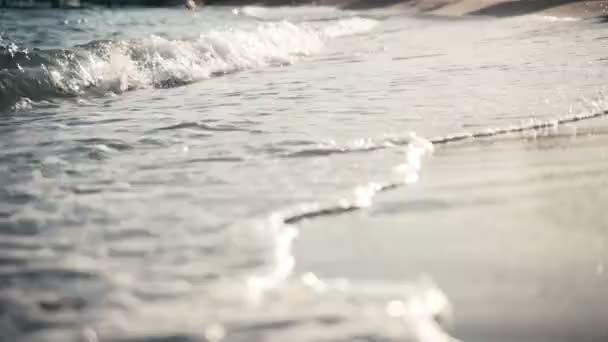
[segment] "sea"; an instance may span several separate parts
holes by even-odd
[[[608,106],[605,93],[608,76],[608,26],[602,20],[530,15],[507,18],[432,16],[401,7],[356,11],[325,7],[208,6],[192,11],[181,8],[0,9],[0,342],[377,342],[400,341],[423,342],[597,342],[608,340]]]

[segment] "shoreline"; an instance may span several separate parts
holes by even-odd
[[[496,17],[508,17],[532,14],[536,14],[549,15],[559,17],[566,17],[587,18],[600,17],[608,15],[608,1],[601,0],[591,1],[551,0],[516,0],[512,1],[496,0],[464,0],[462,1],[453,1],[449,4],[432,12],[436,14],[461,16],[462,15],[478,15]]]
[[[315,1],[301,0],[264,0],[260,1],[250,0],[210,0],[206,4],[212,6],[238,6],[255,5],[272,7],[285,6],[303,6],[307,5],[320,6],[333,6],[343,9],[361,10],[394,7],[406,7],[423,13],[444,16],[474,16],[509,17],[532,14],[537,14],[561,17],[591,18],[598,17],[608,17],[608,0],[588,0],[584,1],[576,0],[319,0]]]

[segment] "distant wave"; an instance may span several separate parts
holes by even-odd
[[[308,20],[312,19],[316,20],[323,19],[335,19],[344,15],[344,11],[337,8],[338,7],[318,6],[300,6],[296,7],[288,6],[269,7],[257,6],[242,6],[244,7],[234,9],[234,13],[260,20],[279,20],[287,17]]]
[[[36,101],[52,98],[82,96],[101,96],[112,93],[116,94],[135,89],[156,87],[163,88],[179,86],[225,74],[260,67],[291,64],[299,58],[319,52],[328,39],[355,34],[371,30],[378,23],[374,20],[355,17],[328,22],[319,27],[306,24],[296,24],[286,21],[261,23],[251,30],[235,29],[215,30],[202,34],[196,40],[171,40],[156,36],[136,40],[120,41],[95,41],[68,49],[54,50],[28,50],[19,48],[14,42],[0,40],[0,108],[10,108],[24,98]]]

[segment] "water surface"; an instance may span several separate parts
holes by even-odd
[[[325,8],[205,8],[193,13],[181,9],[57,10],[1,11],[0,90],[0,302],[2,341],[445,341],[604,341],[608,296],[605,272],[608,217],[605,212],[608,157],[604,95],[607,26],[595,21],[528,16],[504,19],[424,17],[396,10],[354,12]]]

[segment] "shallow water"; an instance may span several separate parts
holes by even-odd
[[[608,293],[605,272],[608,217],[604,212],[607,160],[604,90],[608,27],[598,22],[534,16],[505,19],[424,17],[396,10],[349,12],[328,8],[206,8],[193,13],[177,9],[150,9],[59,11],[1,11],[0,137],[0,341],[343,341],[358,340],[435,341],[599,341],[607,338]]]

